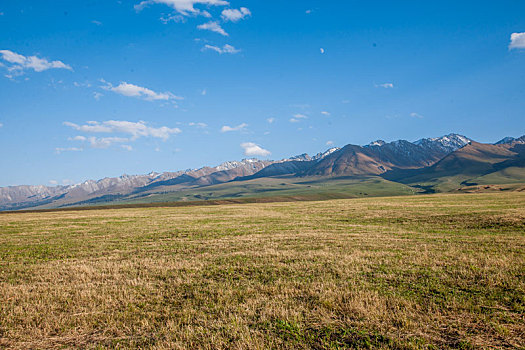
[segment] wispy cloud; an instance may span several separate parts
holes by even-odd
[[[410,116],[414,118],[422,119],[425,117],[419,114],[414,112],[409,114],[411,115]]]
[[[223,19],[226,21],[229,21],[236,22],[245,18],[249,16],[251,16],[251,12],[248,8],[244,7],[239,8],[241,9],[227,9],[223,10],[221,14]]]
[[[41,72],[50,69],[60,69],[73,70],[70,66],[58,60],[50,61],[44,58],[40,58],[36,56],[25,56],[14,52],[9,50],[0,50],[0,54],[2,59],[10,64],[7,68],[10,72],[22,72],[25,70],[33,70],[37,72]]]
[[[326,144],[327,146],[331,146],[335,144],[334,143],[333,141],[327,141]]]
[[[192,126],[199,128],[206,128],[208,125],[206,123],[198,122],[191,122],[187,125]]]
[[[306,115],[300,114],[295,114],[289,121],[293,123],[295,123],[299,122],[303,119],[307,119],[308,117]]]
[[[125,82],[121,82],[118,86],[114,86],[110,83],[103,80],[100,80],[107,85],[102,86],[103,89],[117,93],[124,96],[140,98],[149,101],[161,100],[165,101],[172,100],[181,100],[184,98],[177,96],[170,92],[156,92],[150,89],[136,85]]]
[[[321,114],[325,116],[330,116],[331,114],[330,113],[326,111],[322,111]]]
[[[376,89],[378,87],[389,89],[387,88],[394,88],[394,84],[392,83],[385,83],[381,84],[377,84],[375,85]]]
[[[268,156],[272,153],[271,152],[252,142],[244,142],[246,143],[241,143],[241,147],[244,151],[244,155],[249,156],[259,156],[264,157]]]
[[[266,119],[268,123],[272,124],[276,119],[273,117],[268,118]]]
[[[135,10],[140,11],[145,7],[151,4],[164,4],[169,6],[176,10],[179,13],[185,16],[193,15],[194,16],[201,15],[206,17],[210,16],[208,12],[197,9],[193,6],[200,4],[202,5],[213,6],[226,6],[230,4],[226,1],[222,0],[145,0],[134,6]]]
[[[206,44],[203,48],[202,51],[211,50],[215,51],[220,54],[226,54],[224,53],[231,54],[235,54],[241,51],[242,50],[237,49],[234,47],[228,44],[224,45],[222,48],[220,47],[210,45]]]
[[[135,122],[110,120],[101,122],[93,121],[88,121],[84,126],[69,122],[64,122],[63,124],[72,128],[78,131],[89,133],[117,133],[131,135],[133,141],[134,140],[140,137],[152,137],[167,140],[172,135],[178,134],[182,132],[179,128],[171,128],[164,126],[158,128],[147,126],[145,121]]]
[[[202,24],[197,26],[198,29],[203,30],[207,30],[218,33],[224,36],[228,36],[228,33],[222,28],[218,22],[214,21],[210,21],[210,22]]]
[[[92,148],[97,148],[104,149],[108,148],[114,144],[119,143],[125,143],[130,141],[131,140],[127,138],[115,137],[106,137],[102,138],[92,137],[88,137],[87,140]]]
[[[74,147],[71,147],[67,148],[55,148],[55,152],[56,154],[60,154],[66,152],[79,152],[83,151],[83,148]]]
[[[223,126],[222,125],[221,131],[222,133],[229,132],[237,131],[241,131],[245,130],[248,125],[249,124],[243,123],[242,124],[232,127],[227,125]]]
[[[525,49],[525,32],[520,32],[522,33],[512,33],[511,36],[511,41],[509,45],[509,49]]]

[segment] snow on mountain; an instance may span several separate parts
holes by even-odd
[[[513,144],[511,143],[525,144],[525,135],[518,138],[510,137],[506,137],[499,141],[495,143],[496,145],[505,144]]]
[[[426,138],[415,141],[414,144],[427,148],[441,149],[441,150],[449,153],[461,148],[470,143],[472,140],[462,135],[456,134],[451,134],[440,137],[434,138]]]
[[[312,160],[320,160],[333,153],[341,149],[337,147],[333,147],[324,152],[321,152],[317,154],[313,157],[312,156]]]
[[[378,147],[382,146],[386,144],[386,142],[382,140],[377,140],[375,141],[374,141],[370,143],[369,144],[364,146],[365,147],[372,147],[376,146]]]

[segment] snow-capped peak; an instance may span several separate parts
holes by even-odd
[[[471,141],[470,139],[462,135],[456,134],[449,134],[441,137],[431,138],[426,138],[415,141],[414,144],[424,147],[430,148],[433,147],[437,147],[451,152],[461,148],[470,143]]]
[[[377,140],[375,141],[374,141],[365,146],[365,147],[369,147],[378,146],[378,147],[382,146],[386,144],[386,142],[382,140]]]

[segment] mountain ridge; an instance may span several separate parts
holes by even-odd
[[[127,196],[148,195],[159,192],[170,192],[193,189],[236,181],[244,181],[283,176],[295,177],[380,176],[391,179],[393,174],[399,174],[405,171],[420,171],[434,166],[451,154],[469,145],[488,145],[485,147],[500,147],[507,148],[525,144],[525,136],[517,138],[507,137],[494,144],[480,144],[462,135],[456,134],[450,134],[439,137],[420,139],[414,142],[399,140],[388,142],[378,140],[363,146],[349,144],[341,148],[333,147],[314,156],[303,154],[279,160],[261,160],[254,158],[247,158],[240,161],[227,161],[213,167],[205,166],[201,168],[159,173],[154,172],[144,175],[122,175],[118,177],[108,177],[98,180],[87,180],[73,185],[45,186],[9,186],[0,188],[0,210],[12,210],[35,207],[44,205],[53,206],[72,205],[91,201],[97,198],[123,198]],[[504,160],[520,168],[521,160],[512,160],[509,153]]]

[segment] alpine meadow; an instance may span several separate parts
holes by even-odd
[[[48,1],[0,1],[0,187],[0,349],[429,349],[525,349],[525,3],[519,0],[442,2],[378,1],[132,0]]]

